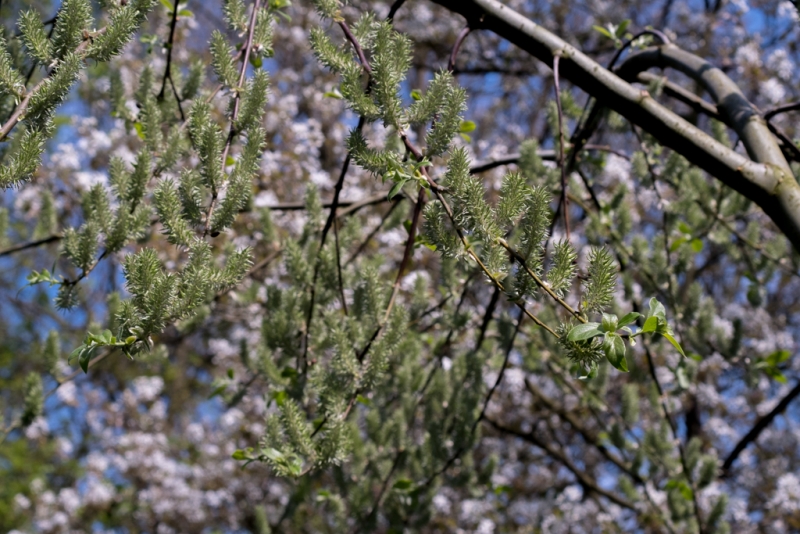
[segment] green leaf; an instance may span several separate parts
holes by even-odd
[[[658,324],[658,317],[649,317],[645,322],[642,328],[642,333],[647,333],[656,331]]]
[[[89,364],[91,360],[91,356],[95,349],[94,347],[88,347],[84,346],[78,356],[79,364],[84,373],[88,373]]]
[[[412,99],[416,101],[420,101],[422,99],[422,95],[420,91],[421,90],[415,89],[411,91],[410,95]]]
[[[600,323],[591,322],[589,323],[580,324],[571,328],[567,336],[568,341],[578,341],[590,339],[599,335],[603,334],[603,332],[600,328]]]
[[[678,342],[673,336],[673,335],[667,332],[661,332],[661,336],[662,334],[676,349],[683,357],[687,357],[683,350],[681,346]]]
[[[635,322],[641,315],[640,313],[636,312],[629,312],[620,319],[618,324],[618,328],[622,328],[626,326]]]
[[[772,353],[765,358],[765,360],[768,364],[772,366],[776,366],[788,360],[790,356],[790,352],[787,350],[779,350]]]
[[[782,384],[786,384],[787,380],[785,376],[778,368],[774,367],[768,367],[764,369],[765,374],[771,378]]]
[[[704,244],[702,240],[697,238],[692,240],[690,244],[692,248],[692,250],[696,253],[698,253],[702,251]]]
[[[618,319],[616,315],[612,314],[603,313],[602,317],[601,328],[605,332],[616,332],[618,328]]]
[[[175,8],[171,1],[169,0],[160,0],[161,4],[171,13]]]
[[[619,335],[611,333],[606,333],[604,338],[603,349],[609,362],[617,369],[623,372],[627,372],[629,371],[625,357],[626,349],[624,342]]]
[[[247,448],[246,450],[238,449],[232,455],[233,460],[244,460],[251,459],[253,450],[252,448]]]
[[[179,16],[186,17],[192,17],[194,16],[192,11],[188,9],[181,9],[178,13]]]
[[[343,99],[343,96],[339,91],[337,88],[334,89],[330,91],[326,91],[323,95],[324,98],[328,98]]]
[[[692,229],[684,222],[682,221],[678,223],[678,228],[683,234],[690,235],[692,234]]]
[[[399,193],[402,189],[406,182],[405,180],[401,180],[401,181],[395,183],[388,193],[387,198],[390,200]]]
[[[631,21],[630,19],[624,19],[619,25],[616,29],[616,37],[621,38],[625,33]]]
[[[462,133],[468,133],[473,131],[477,128],[475,122],[471,121],[461,121],[460,125],[459,126],[459,132]]]
[[[272,397],[275,401],[278,406],[283,406],[288,398],[288,393],[284,390],[279,390],[272,393]]]
[[[666,322],[666,311],[664,306],[654,297],[649,300],[649,310],[648,317],[657,317],[662,319]]]
[[[143,126],[141,122],[135,122],[134,124],[134,128],[139,138],[143,140],[145,139],[145,135]]]
[[[369,399],[361,395],[357,395],[356,400],[359,403],[365,406],[371,406],[373,402]]]
[[[615,36],[607,29],[600,26],[595,25],[594,24],[593,29],[605,36],[611,39],[615,39]]]
[[[393,485],[393,489],[401,491],[407,491],[413,487],[413,483],[410,479],[401,478],[396,481]]]
[[[679,237],[681,238],[676,239],[669,248],[670,252],[674,252],[675,251],[688,241],[688,238],[684,237]]]

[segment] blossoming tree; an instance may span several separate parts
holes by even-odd
[[[60,3],[3,1],[0,49],[0,289],[2,306],[0,464],[0,523],[5,530],[56,532],[95,530],[143,532],[715,532],[800,529],[799,435],[797,429],[800,237],[799,151],[792,122],[799,17],[792,3],[696,2],[455,1],[224,0],[218,5],[180,0],[64,0]]]

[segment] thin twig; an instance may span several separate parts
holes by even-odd
[[[467,26],[463,28],[457,37],[456,41],[451,52],[448,63],[448,70],[454,73],[457,56],[461,46],[466,38],[470,33],[472,29],[468,24]]]
[[[233,109],[230,124],[230,128],[222,154],[222,168],[225,169],[227,158],[233,139],[237,133],[236,128],[236,122],[239,112],[241,100],[241,89],[244,83],[246,73],[249,61],[249,56],[251,51],[257,15],[261,5],[261,0],[255,0],[250,18],[247,36],[243,49],[243,57],[238,80],[238,86],[234,96]],[[203,238],[208,234],[211,220],[220,191],[213,187],[212,190],[212,196],[204,223]]]
[[[785,410],[792,401],[800,395],[800,382],[799,380],[792,390],[785,396],[780,401],[769,413],[759,418],[753,426],[747,433],[735,446],[731,452],[724,461],[721,470],[721,478],[729,477],[731,468],[742,452],[747,448],[749,444],[755,442],[763,431],[770,425],[773,420]]]
[[[558,118],[558,137],[559,145],[558,160],[561,176],[561,192],[560,203],[564,220],[566,240],[570,242],[569,202],[567,195],[567,176],[564,158],[564,135],[563,131],[564,125],[564,119],[560,93],[559,72],[560,55],[554,55],[553,60],[553,70],[555,93]]]

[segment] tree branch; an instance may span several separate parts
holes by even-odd
[[[436,3],[464,16],[472,27],[491,30],[551,66],[555,54],[561,55],[561,75],[597,99],[599,103],[616,111],[644,129],[664,145],[678,151],[691,162],[755,202],[767,213],[791,242],[796,250],[800,251],[800,187],[790,172],[780,151],[776,154],[766,145],[764,150],[769,152],[770,160],[757,163],[723,145],[701,130],[657,102],[647,92],[637,89],[615,74],[609,71],[560,38],[516,12],[497,0],[432,0]],[[728,92],[732,96],[731,105],[735,104],[735,92]],[[761,129],[750,126],[747,133]],[[757,141],[752,139],[751,145],[756,146]]]

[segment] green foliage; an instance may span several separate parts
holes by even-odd
[[[108,61],[115,56],[119,55],[124,47],[130,40],[135,32],[139,29],[146,15],[152,7],[154,0],[133,0],[126,3],[122,3],[119,7],[112,9],[111,16],[105,31],[93,38],[87,52],[87,57],[103,62]]]
[[[3,164],[0,168],[0,187],[5,188],[17,185],[21,182],[29,180],[38,166],[40,157],[44,149],[46,140],[46,133],[40,130],[28,128],[16,134],[12,141],[12,147],[5,156]]]
[[[22,415],[20,421],[23,427],[29,426],[38,416],[42,414],[44,401],[44,396],[41,378],[38,373],[32,372],[26,378],[24,389],[24,399]]]
[[[56,59],[66,59],[68,55],[74,53],[79,44],[84,40],[84,32],[92,29],[93,20],[92,13],[92,8],[89,0],[64,0],[57,16],[52,39],[53,55]]]
[[[53,47],[38,13],[33,9],[20,13],[19,26],[22,35],[22,39],[29,54],[38,61],[44,64],[48,64],[53,56]]]
[[[584,283],[584,294],[582,308],[588,311],[601,311],[611,303],[616,289],[616,266],[608,250],[604,248],[599,248],[590,250],[587,279]]]
[[[220,82],[225,86],[235,90],[238,86],[238,73],[234,64],[233,57],[233,52],[221,32],[215,30],[212,34],[210,46],[210,50],[212,55],[212,64],[215,72]]]
[[[225,18],[225,21],[231,29],[241,33],[247,31],[248,23],[247,8],[242,0],[225,0],[223,3],[223,14]]]
[[[12,95],[18,98],[22,98],[25,93],[25,85],[21,74],[14,66],[12,58],[8,52],[6,43],[4,39],[0,36],[0,96],[8,95]]]

